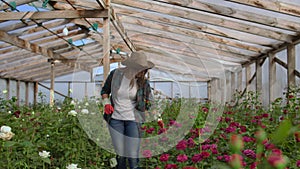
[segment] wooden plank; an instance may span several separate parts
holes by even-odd
[[[14,46],[8,46],[10,47],[1,48],[0,51],[0,58],[2,54],[6,54],[11,52],[15,52],[13,51],[20,49]]]
[[[29,27],[35,25],[36,25],[36,23],[32,21],[29,21],[25,22],[24,20],[24,23],[19,21],[6,21],[8,22],[3,22],[3,24],[4,25],[0,27],[0,30],[5,31],[7,32],[16,30],[21,29],[25,27]],[[4,24],[4,23],[8,23],[6,24]],[[40,22],[42,22],[41,20]]]
[[[6,3],[2,2],[4,1],[0,2],[1,6],[0,4],[0,10],[10,9],[11,7],[8,5],[6,4],[9,4],[13,2],[16,3],[16,7],[17,6],[30,3],[38,0],[16,0],[18,1],[14,0],[5,0]]]
[[[194,53],[195,56],[199,54],[200,55],[207,52],[212,54],[216,56],[216,58],[233,58],[232,60],[239,60],[239,62],[242,62],[251,58],[251,57],[244,55],[233,53],[223,50],[217,50],[208,46],[203,46],[197,45],[190,43],[186,43],[178,41],[171,40],[166,38],[163,38],[155,36],[151,36],[143,34],[139,34],[141,35],[131,36],[132,41],[141,45],[144,44],[150,44],[154,46],[157,46],[159,41],[159,45],[168,48],[181,51],[184,52],[189,52]],[[226,60],[230,60],[231,59],[224,59]]]
[[[33,20],[46,19],[64,19],[83,18],[104,18],[108,17],[108,10],[60,10],[56,11],[49,11],[31,12],[33,11],[27,12],[1,12],[0,15],[0,21],[3,20],[25,20],[29,19]]]
[[[16,92],[17,102],[17,106],[21,105],[20,104],[20,80],[15,81],[17,82],[16,85]]]
[[[279,28],[295,31],[299,31],[300,29],[300,25],[296,22],[292,20],[288,20],[282,17],[266,15],[251,11],[251,7],[250,9],[243,6],[243,9],[239,9],[238,6],[232,7],[233,6],[229,1],[229,3],[225,1],[226,2],[219,3],[222,1],[212,2],[207,2],[196,0],[185,1],[173,0],[159,0],[159,1],[177,5],[191,8],[203,11],[214,13],[219,15],[231,17],[240,19],[252,22]]]
[[[5,79],[6,81],[6,92],[7,90],[6,96],[6,100],[9,100],[10,98],[10,79]]]
[[[243,72],[241,69],[239,72],[238,70],[237,77],[237,89],[238,91],[242,91],[242,86],[243,80],[242,82],[243,78]]]
[[[135,49],[134,45],[130,40],[130,39],[127,35],[126,31],[123,26],[115,12],[113,8],[110,8],[110,20],[115,29],[116,29],[123,40],[128,47],[131,51],[135,51]],[[91,6],[94,8],[98,6],[99,4],[100,8],[103,8],[108,9],[109,6],[106,4],[111,2],[105,2],[97,0],[98,5],[94,6],[96,5]],[[69,7],[67,6],[56,4],[55,3],[55,8],[67,10],[65,9],[69,9]],[[90,26],[86,23],[79,20],[75,20],[72,22],[82,25],[86,25],[84,26],[88,27]],[[102,25],[102,23],[99,24]],[[75,3],[77,2],[76,0]]]
[[[28,41],[36,41],[34,42],[42,41],[46,39],[48,40],[52,39],[56,39],[58,38],[57,35],[63,37],[65,37],[62,32],[63,30],[62,25],[57,25],[60,27],[57,27],[39,27],[37,27],[41,29],[41,30],[34,32],[30,32],[32,33],[28,32],[32,30],[29,30],[25,32],[24,31],[24,36],[22,36],[23,34],[19,36],[20,38],[25,40]],[[79,31],[78,26],[74,26],[76,25],[72,26],[67,26],[67,28],[69,31],[68,37],[70,35],[74,35],[75,33]],[[50,31],[45,31],[45,28],[50,29],[51,29],[51,33]]]
[[[294,2],[293,4],[279,0],[228,0],[230,1],[239,3],[252,6],[259,8],[270,10],[286,14],[293,15],[299,17],[300,15],[300,7],[299,3],[297,6]]]
[[[231,76],[230,74],[231,78],[230,80],[231,82],[231,100],[234,100],[234,95],[235,95],[237,90],[236,87],[236,72],[231,72]]]
[[[129,0],[124,1],[122,0],[115,0],[111,1],[118,4],[125,5],[137,8],[145,9],[156,12],[184,18],[192,20],[198,21],[209,24],[216,25],[227,28],[235,30],[265,37],[282,41],[291,42],[291,37],[283,33],[270,28],[264,28],[251,24],[247,24],[239,20],[226,17],[221,17],[220,15],[208,14],[209,13],[186,8],[182,8],[174,6],[169,4],[161,3],[154,1],[147,1],[143,0],[139,1]],[[165,10],[167,9],[173,9],[171,10]]]
[[[274,94],[275,90],[276,78],[276,66],[274,58],[275,58],[275,54],[274,53],[270,53],[269,56],[269,104],[273,102],[275,98]]]
[[[16,70],[13,68],[19,67],[17,68],[22,68],[22,66],[26,66],[27,64],[30,65],[33,63],[35,63],[39,62],[39,63],[43,62],[47,62],[47,59],[40,55],[38,55],[36,56],[29,57],[13,62],[5,63],[5,62],[0,65],[0,71],[1,73],[4,72],[11,70]],[[36,61],[38,62],[35,62]]]
[[[296,77],[294,71],[295,73],[296,67],[296,46],[292,44],[289,44],[287,47],[287,74],[288,88],[295,87],[296,83]]]
[[[68,0],[72,5],[82,7],[88,8],[92,8],[103,9],[96,1],[91,1],[75,0]],[[69,3],[65,1],[67,0],[52,0],[50,1],[54,2]],[[99,0],[101,1],[103,0]]]
[[[67,70],[63,70],[59,72],[56,72],[56,77],[57,77],[70,74],[70,73],[74,73],[79,71],[80,70],[69,69]],[[34,77],[35,81],[42,82],[44,80],[49,80],[49,74],[45,75],[42,75]]]
[[[224,91],[226,94],[225,99],[227,100],[224,100],[228,103],[230,103],[232,94],[233,94],[231,88],[231,84],[232,86],[231,81],[231,72],[227,70],[225,72],[225,83],[226,87],[224,87],[225,91]]]
[[[246,68],[246,91],[250,91],[250,87],[251,81],[250,82],[251,78],[251,65],[248,65]]]
[[[199,22],[185,19],[178,17],[172,17],[164,15],[162,15],[144,10],[139,10],[134,8],[126,7],[118,5],[116,9],[115,10],[119,13],[123,14],[124,16],[120,17],[124,19],[123,23],[129,23],[147,27],[149,27],[149,25],[145,25],[145,24],[149,24],[150,20],[156,22],[151,22],[155,25],[160,23],[161,30],[167,29],[168,27],[173,26],[195,31],[200,32],[202,32],[203,36],[207,36],[209,37],[205,39],[207,39],[212,36],[213,37],[218,37],[214,35],[219,35],[219,37],[223,37],[229,40],[233,39],[245,42],[253,43],[253,39],[252,41],[249,40],[251,39],[246,36],[237,36],[238,32],[227,29],[226,29],[211,25],[209,25]],[[145,20],[146,19],[148,20],[146,23]],[[140,19],[142,18],[146,18],[144,19]],[[186,29],[182,29],[180,30],[184,30]],[[260,48],[264,48],[263,46]]]
[[[255,63],[256,73],[256,92],[260,93],[259,94],[259,100],[262,101],[262,69],[261,60],[257,60],[256,65]]]
[[[109,17],[103,19],[103,81],[105,81],[108,76],[108,75],[110,71],[110,59],[109,61],[110,53],[110,14],[109,16]],[[110,9],[107,10],[109,10],[109,14],[110,13]],[[109,5],[111,4],[106,4]]]
[[[195,55],[195,53],[191,53],[188,51],[183,51],[165,48],[160,45],[156,45],[154,48],[153,45],[149,45],[141,44],[142,45],[137,45],[137,49],[141,50],[152,51],[152,49],[154,54],[155,52],[153,51],[159,51],[165,53],[166,57],[166,59],[176,60],[176,64],[171,61],[169,61],[169,63],[173,63],[175,65],[170,65],[173,69],[177,68],[173,66],[176,65],[191,65],[191,67],[196,66],[195,70],[203,71],[203,69],[200,70],[198,67],[202,67],[208,69],[212,67],[208,65],[214,64],[213,68],[215,68],[222,65],[222,67],[224,66],[229,67],[234,65],[226,64],[223,64],[217,60],[216,60],[212,58],[216,56],[214,55],[207,55],[203,56],[203,54],[199,55]],[[166,61],[165,65],[168,66],[168,64]],[[212,70],[206,70],[210,72]],[[239,65],[235,65],[236,66],[238,66]],[[169,55],[170,57],[167,56]],[[155,59],[154,62],[156,61]],[[184,68],[183,71],[185,70]]]
[[[25,84],[25,105],[28,106],[29,104],[29,82],[26,81]]]
[[[22,62],[21,60],[24,59],[36,56],[36,54],[28,52],[29,51],[20,50],[19,52],[14,55],[9,55],[12,57],[8,57],[4,59],[1,59],[0,62],[1,65],[8,64],[10,63],[15,62],[15,63],[19,61]],[[22,53],[23,51],[23,55]]]
[[[45,31],[45,28],[47,28],[55,32],[55,30],[60,29],[62,33],[62,25],[66,25],[71,21],[68,19],[53,19],[55,20],[50,20],[40,21],[42,20],[36,21],[31,25],[20,27],[21,28],[11,30],[15,36],[17,36],[25,40],[29,40],[32,36],[40,35],[36,33],[38,32],[42,32],[46,34],[51,32],[47,31]],[[39,26],[40,23],[43,26]],[[31,38],[33,39],[35,39],[35,38]],[[52,35],[51,33],[50,35]]]
[[[53,106],[54,104],[54,98],[55,100],[54,91],[55,89],[54,88],[55,72],[55,66],[54,62],[51,62],[50,65],[51,65],[50,68],[50,79],[51,83],[50,83],[49,98],[50,106]]]
[[[48,78],[46,79],[51,79],[51,66],[49,62],[48,65],[48,69],[45,71],[43,71],[38,74],[30,74],[24,75],[19,77],[18,75],[17,78],[22,80],[37,81],[36,79],[39,77],[43,76],[47,76]],[[69,70],[71,69],[74,70],[74,68],[68,67],[64,65],[60,64],[61,65],[57,65],[54,71],[55,77],[60,71],[64,71]]]
[[[34,92],[33,90],[34,94],[34,98],[33,99],[34,101],[33,102],[35,106],[37,104],[38,94],[38,82],[34,82]]]
[[[12,63],[8,64],[2,66],[1,64],[0,69],[0,73],[2,76],[4,72],[5,73],[9,74],[10,72],[14,72],[16,73],[20,71],[24,71],[31,68],[36,66],[40,66],[40,64],[44,64],[48,60],[42,56],[38,55],[38,58],[31,58],[31,61],[19,62]]]
[[[121,37],[125,43],[131,51],[135,51],[136,50],[134,45],[132,41],[129,38],[127,34],[125,29],[124,28],[122,23],[119,18],[115,13],[114,10],[111,10],[111,21],[113,25],[118,32]]]
[[[50,58],[57,57],[57,58],[61,58],[62,57],[58,55],[53,53],[52,51],[45,48],[41,47],[37,45],[34,45],[29,42],[19,38],[17,36],[11,35],[3,31],[0,31],[0,40],[4,41],[18,47],[25,49],[34,53],[41,54]]]
[[[264,49],[265,49],[263,46],[251,43],[247,43],[237,40],[224,37],[217,36],[203,33],[201,32],[188,29],[179,27],[171,27],[165,24],[159,23],[144,22],[143,25],[134,23],[135,24],[128,23],[126,19],[123,22],[127,30],[139,31],[143,31],[145,33],[150,33],[154,32],[161,31],[165,33],[168,32],[185,36],[191,38],[199,39],[204,40],[209,42],[213,42],[221,44],[226,44],[226,45],[235,47],[260,53],[264,53]]]

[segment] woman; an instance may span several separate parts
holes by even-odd
[[[109,125],[109,129],[114,148],[117,154],[117,169],[126,169],[126,161],[128,160],[130,169],[138,169],[138,163],[140,139],[140,125],[145,119],[144,112],[150,108],[151,89],[148,80],[146,80],[145,76],[148,70],[154,67],[153,63],[147,60],[146,56],[143,52],[139,51],[137,52],[133,52],[129,58],[121,63],[127,67],[113,70],[109,75],[101,91],[101,93],[104,105],[104,116]]]

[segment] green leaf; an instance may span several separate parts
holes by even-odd
[[[25,141],[19,144],[25,147],[30,147],[34,145],[29,141]]]
[[[14,146],[17,142],[11,141],[7,141],[4,143],[4,147],[10,147]]]
[[[287,138],[290,133],[290,129],[292,128],[292,124],[290,120],[288,119],[287,119],[283,121],[282,122],[276,130],[272,135],[271,139],[272,141],[272,143],[277,144],[283,141]]]
[[[47,163],[47,164],[51,165],[51,160],[48,158],[42,158],[43,162]]]

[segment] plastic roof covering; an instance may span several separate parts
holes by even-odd
[[[187,81],[191,80],[206,81],[212,78],[222,76],[226,70],[233,71],[240,70],[243,65],[253,63],[258,59],[264,58],[268,52],[276,51],[291,43],[298,43],[300,28],[300,0],[294,0],[157,0],[111,0],[111,8],[117,18],[124,28],[126,34],[137,50],[144,49],[148,56],[156,65],[151,74],[153,79],[160,79],[164,77],[168,79]],[[49,52],[60,58],[53,58],[62,61],[55,64],[55,72],[56,76],[66,75],[80,70],[89,71],[96,67],[101,66],[103,43],[103,18],[89,18],[36,20],[31,19],[21,20],[6,20],[2,18],[0,25],[0,77],[29,81],[41,81],[50,79],[50,73]],[[103,9],[104,1],[94,0],[49,0],[46,8],[41,7],[44,1],[38,0],[0,0],[0,6],[1,12],[43,11],[61,10]],[[120,48],[122,52],[130,53],[131,51],[115,28],[111,23],[111,49]],[[119,61],[120,55],[112,54],[111,62]],[[62,31],[67,26],[69,33],[66,37]],[[17,9],[13,11],[9,5],[16,4]],[[95,24],[99,26],[96,31],[91,28]]]

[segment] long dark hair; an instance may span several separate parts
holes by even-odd
[[[146,70],[148,69],[144,70],[140,72],[139,73],[143,72],[143,76],[138,76],[140,77],[134,76],[136,77],[132,78],[129,85],[131,89],[134,85],[135,78],[137,80],[137,84],[138,88],[139,89],[143,87],[147,79],[145,76],[145,74],[146,74],[148,70]]]

